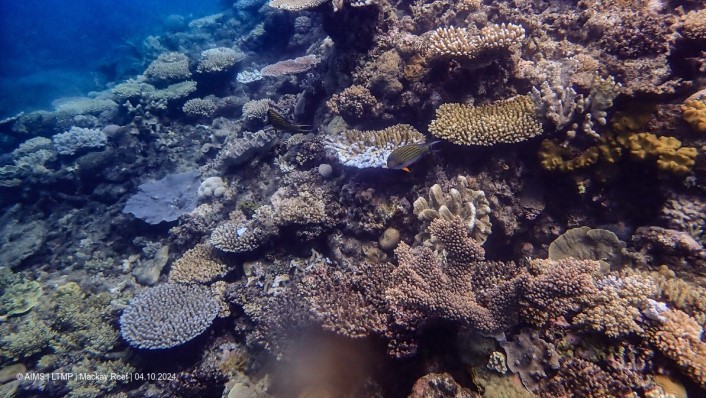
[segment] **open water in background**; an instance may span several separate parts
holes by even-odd
[[[165,17],[174,14],[183,15],[187,21],[222,11],[223,1],[216,0],[0,0],[0,119],[20,112],[41,109],[51,109],[51,101],[61,97],[86,95],[90,91],[104,88],[106,83],[121,80],[144,71],[134,51],[125,41],[140,44],[146,36],[163,32]]]

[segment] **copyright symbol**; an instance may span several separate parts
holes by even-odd
[[[22,381],[24,377],[23,373],[17,373],[16,375],[16,379],[21,381],[21,379]]]

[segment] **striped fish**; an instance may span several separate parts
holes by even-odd
[[[267,112],[268,119],[268,123],[277,130],[299,133],[307,133],[311,131],[310,126],[304,125],[294,124],[286,120],[282,115],[278,113],[273,109],[269,108]]]
[[[414,144],[410,144],[399,147],[392,151],[388,157],[387,162],[387,167],[390,169],[396,169],[410,172],[409,166],[418,161],[427,154],[431,152],[431,147],[441,141],[434,141],[430,143]]]

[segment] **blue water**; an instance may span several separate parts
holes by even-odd
[[[147,35],[163,33],[165,17],[174,14],[182,15],[188,20],[219,12],[225,2],[220,0],[0,0],[0,118],[15,114],[20,111],[29,111],[39,109],[50,109],[51,101],[59,97],[84,95],[92,90],[103,89],[106,83],[142,72],[140,62],[127,42],[140,43]]]

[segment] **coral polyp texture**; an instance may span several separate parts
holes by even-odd
[[[703,0],[493,0],[231,0],[206,2],[164,1],[136,13],[146,2],[110,2],[99,10],[61,2],[72,23],[29,31],[32,1],[4,1],[0,18],[2,65],[0,116],[0,396],[85,397],[475,397],[661,397],[706,396],[706,74],[706,7]],[[132,376],[131,380],[101,380],[110,374]],[[169,380],[141,380],[157,371]]]
[[[269,0],[271,1],[267,4],[271,7],[284,10],[293,11],[300,11],[314,8],[329,1],[330,0]]]
[[[164,284],[149,289],[134,298],[123,312],[120,318],[120,330],[123,337],[131,346],[144,349],[164,349],[173,347],[186,343],[204,332],[211,324],[219,312],[219,306],[211,296],[210,291],[206,288],[195,285]]]
[[[199,73],[215,73],[226,72],[234,68],[236,64],[245,58],[245,54],[242,53],[231,48],[221,47],[205,50],[201,52],[201,58],[196,67],[196,71]]]
[[[542,125],[536,114],[534,103],[529,96],[518,96],[513,98],[478,107],[455,103],[441,105],[436,112],[436,117],[429,126],[429,131],[435,136],[462,145],[472,145],[489,146],[504,143],[515,143],[527,140],[543,133]]]
[[[443,192],[441,185],[435,184],[429,190],[429,199],[420,196],[413,204],[413,212],[423,224],[419,234],[415,237],[416,241],[432,244],[428,229],[429,225],[437,218],[449,219],[455,216],[461,217],[467,227],[468,235],[480,244],[484,243],[491,232],[492,225],[490,219],[491,208],[484,192],[479,190],[470,189],[466,176],[458,176],[455,180],[455,187],[450,189],[447,193]]]
[[[343,165],[359,168],[385,168],[387,164],[387,158],[395,149],[408,144],[425,143],[425,137],[412,126],[404,124],[398,124],[384,129],[371,131],[347,130],[326,137],[326,147],[335,153]]]
[[[263,76],[270,77],[277,77],[287,75],[303,73],[314,67],[320,60],[318,56],[314,55],[306,55],[304,56],[282,61],[264,67],[259,71]]]
[[[172,81],[180,81],[189,79],[191,76],[191,72],[189,69],[189,59],[185,54],[177,52],[171,52],[162,54],[148,66],[144,73],[145,77],[150,81],[156,83],[160,83]]]
[[[697,132],[706,133],[706,95],[704,98],[698,99],[692,99],[685,101],[681,108],[683,112],[683,117]]]
[[[525,31],[523,27],[519,25],[509,24],[503,24],[499,25],[490,25],[485,27],[475,34],[465,28],[447,27],[438,28],[431,33],[428,38],[426,43],[430,55],[437,56],[454,56],[472,59],[479,57],[483,53],[495,50],[508,48],[514,44],[521,43],[525,35]]]

